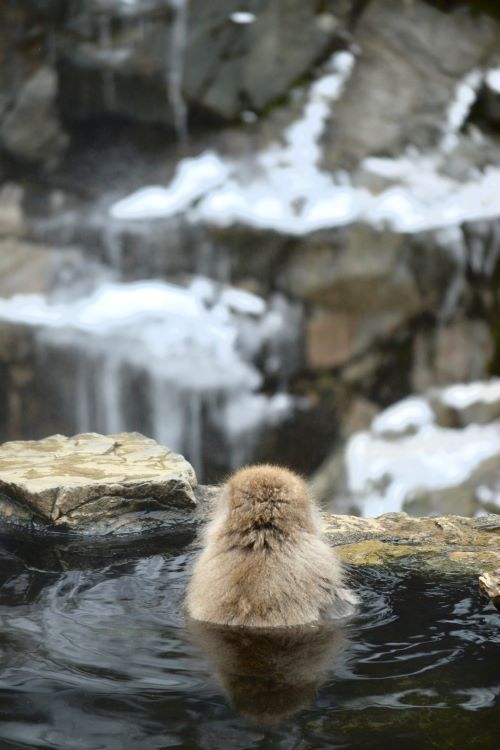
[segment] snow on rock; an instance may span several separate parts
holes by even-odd
[[[457,86],[455,92],[455,97],[449,106],[445,125],[443,140],[441,144],[442,151],[449,152],[457,145],[458,141],[457,135],[464,124],[477,97],[479,89],[484,77],[482,71],[478,70],[472,70]]]
[[[453,408],[461,409],[478,402],[495,403],[500,401],[500,378],[492,378],[490,381],[455,385],[442,389],[441,394],[442,401]]]
[[[433,422],[434,420],[434,414],[427,400],[422,397],[411,396],[386,409],[373,420],[371,428],[374,433],[382,437],[400,436],[411,433],[417,432],[420,428]]]
[[[256,20],[256,16],[252,13],[244,11],[238,11],[231,13],[229,17],[231,21],[237,24],[244,25],[253,24]]]
[[[435,151],[420,153],[414,149],[397,158],[366,158],[361,165],[362,170],[382,177],[389,183],[382,191],[375,193],[362,186],[355,186],[345,173],[328,173],[321,168],[321,136],[356,62],[352,52],[336,52],[325,66],[322,75],[310,85],[302,116],[284,131],[282,141],[271,145],[254,156],[252,173],[248,175],[248,163],[242,170],[240,165],[211,151],[181,161],[170,185],[146,187],[113,204],[110,209],[111,217],[121,220],[136,220],[170,216],[181,211],[188,211],[191,219],[222,227],[238,223],[261,229],[269,229],[292,235],[302,235],[318,230],[359,221],[378,226],[388,226],[399,232],[410,233],[453,226],[464,222],[500,216],[500,168],[492,167],[471,174],[467,182],[459,181],[447,175],[445,169],[450,153],[459,142],[459,135],[485,76],[480,70],[471,70],[457,86],[443,126],[443,136]],[[498,83],[500,69],[489,71],[485,79],[490,87]]]
[[[243,180],[239,178],[237,165],[210,152],[204,152],[197,157],[181,161],[173,181],[167,188],[153,187],[145,188],[115,203],[110,209],[111,217],[119,219],[136,219],[166,216],[188,208],[198,201],[193,217],[211,224],[226,226],[238,223],[299,235],[327,226],[349,223],[357,218],[368,195],[367,191],[355,189],[335,180],[318,166],[321,155],[320,139],[333,102],[338,99],[354,65],[354,55],[348,52],[339,52],[332,57],[325,70],[325,74],[312,84],[302,117],[285,131],[282,144],[275,143],[256,155],[254,176]]]
[[[480,485],[476,491],[476,497],[479,503],[487,507],[492,512],[500,513],[500,480],[496,487],[492,488],[486,485]]]
[[[387,409],[375,418],[369,430],[357,433],[348,440],[344,455],[347,491],[353,503],[364,516],[372,516],[387,512],[412,511],[412,503],[434,493],[452,490],[475,481],[480,485],[481,469],[484,465],[485,478],[491,484],[492,468],[500,488],[500,468],[496,473],[494,468],[500,460],[500,418],[485,424],[470,423],[458,428],[444,427],[434,422],[432,405],[427,398],[409,397]],[[498,379],[490,382],[456,386],[443,390],[443,397],[455,404],[474,404],[481,398],[491,405],[500,394]],[[474,493],[477,501],[491,506],[498,498],[498,491],[483,483],[482,489],[471,487],[467,491],[473,503]]]
[[[438,422],[444,426],[463,426],[472,422],[484,424],[500,418],[500,378],[493,378],[488,381],[465,384],[458,384],[439,389],[434,389],[430,392],[429,397]]]
[[[485,80],[488,87],[494,92],[500,94],[500,68],[496,68],[489,71],[488,72]]]
[[[125,198],[114,203],[110,209],[110,214],[113,218],[123,220],[135,220],[167,217],[185,210],[204,194],[225,181],[230,173],[230,167],[221,158],[211,151],[206,151],[197,157],[185,159],[180,161],[175,175],[169,187],[155,186],[144,187]]]

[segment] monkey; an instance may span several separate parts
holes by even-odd
[[[345,586],[341,564],[337,556],[320,534],[319,512],[304,481],[297,474],[283,467],[263,464],[243,468],[234,473],[223,486],[215,506],[215,511],[204,532],[201,553],[196,560],[187,590],[185,603],[188,615],[193,619],[220,625],[257,627],[287,627],[319,622],[326,619],[347,617],[355,612],[357,596]]]

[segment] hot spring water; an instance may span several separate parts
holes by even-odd
[[[218,750],[222,748],[367,748],[384,750],[458,747],[493,750],[498,740],[499,660],[499,613],[490,605],[480,604],[475,580],[450,575],[425,579],[403,569],[393,572],[351,571],[362,598],[361,612],[354,620],[332,628],[257,634],[191,625],[185,621],[181,602],[193,553],[189,547],[173,548],[166,539],[150,540],[138,548],[89,547],[69,541],[17,541],[10,534],[1,544],[0,618],[2,622],[1,747],[10,750],[32,747],[56,748],[160,750],[167,747]]]

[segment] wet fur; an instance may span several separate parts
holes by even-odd
[[[188,614],[195,619],[216,624],[264,627],[300,625],[319,621],[325,618],[348,616],[354,611],[356,596],[344,586],[341,566],[337,556],[321,536],[318,513],[304,481],[299,476],[284,468],[268,465],[246,467],[235,473],[222,488],[213,517],[204,533],[202,551],[195,564],[186,599]]]

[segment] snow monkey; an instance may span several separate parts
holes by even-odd
[[[211,520],[206,527],[202,540],[203,548],[196,562],[187,591],[186,603],[188,614],[196,620],[229,626],[278,627],[302,625],[353,614],[358,597],[344,585],[341,565],[335,553],[321,537],[318,511],[305,483],[299,476],[285,468],[269,465],[257,465],[244,468],[232,475],[222,488]]]

